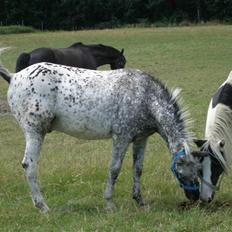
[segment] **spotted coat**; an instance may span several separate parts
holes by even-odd
[[[164,138],[172,154],[183,148],[190,158],[190,145],[192,141],[192,136],[188,126],[185,113],[180,107],[177,101],[179,91],[170,91],[160,81],[141,71],[129,69],[122,69],[111,71],[100,71],[77,68],[48,63],[37,63],[11,76],[4,68],[0,66],[0,74],[10,83],[8,91],[8,101],[12,112],[25,133],[26,145],[24,157],[22,162],[32,194],[33,203],[43,212],[47,212],[48,208],[43,198],[36,180],[36,170],[39,154],[45,134],[54,130],[60,131],[79,138],[90,139],[99,139],[112,138],[113,143],[112,158],[105,194],[106,203],[108,208],[113,208],[112,197],[113,187],[120,170],[123,159],[129,144],[133,142],[133,197],[139,205],[144,205],[140,190],[140,177],[142,173],[143,160],[147,139],[152,134],[157,132]],[[181,174],[185,173],[183,162],[179,166],[178,170]],[[188,172],[187,176],[191,182],[193,173]]]

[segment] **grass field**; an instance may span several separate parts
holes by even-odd
[[[142,178],[142,192],[148,206],[143,209],[138,208],[131,198],[131,165],[132,161],[130,148],[124,161],[122,170],[115,187],[114,199],[117,209],[112,212],[107,212],[104,208],[103,192],[108,171],[108,166],[111,156],[111,140],[93,141],[79,140],[60,133],[53,132],[47,136],[43,147],[39,167],[39,174],[40,184],[46,200],[51,209],[49,215],[42,215],[32,204],[28,186],[21,165],[24,149],[24,140],[21,130],[11,115],[1,115],[0,120],[0,231],[101,231],[165,232],[169,231],[194,232],[208,231],[217,232],[232,231],[232,193],[231,173],[224,178],[220,191],[216,194],[215,199],[210,205],[202,206],[197,204],[185,210],[178,205],[187,199],[179,187],[170,170],[171,157],[166,146],[159,136],[155,135],[150,138],[145,157],[144,170]],[[185,105],[188,107],[194,121],[194,131],[199,138],[203,136],[206,113],[209,101],[212,94],[227,77],[232,67],[232,26],[203,26],[199,27],[128,29],[66,32],[52,32],[10,35],[0,35],[0,47],[9,46],[13,48],[1,56],[1,61],[10,71],[14,71],[16,58],[22,51],[29,51],[38,47],[64,47],[79,41],[86,43],[101,43],[113,46],[119,49],[124,48],[128,67],[141,69],[160,79],[170,87],[182,87]],[[5,81],[0,78],[0,100],[6,100],[7,85]]]

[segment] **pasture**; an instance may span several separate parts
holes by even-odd
[[[32,204],[28,185],[21,164],[24,151],[24,139],[21,130],[11,115],[7,114],[0,114],[0,120],[0,231],[7,231],[141,231],[189,231],[231,231],[232,203],[232,192],[231,173],[224,178],[220,190],[211,204],[207,205],[195,204],[186,208],[179,205],[187,200],[170,170],[171,157],[165,144],[158,135],[151,136],[146,151],[142,180],[142,193],[147,204],[143,209],[138,208],[131,197],[132,159],[130,148],[126,155],[120,175],[116,184],[113,199],[116,204],[117,209],[112,212],[105,211],[103,193],[108,172],[108,167],[111,156],[111,140],[90,141],[78,139],[56,132],[47,135],[43,146],[39,164],[39,178],[42,191],[51,211],[48,215],[41,214]],[[141,69],[167,83],[168,87],[179,87],[183,89],[182,95],[194,121],[193,130],[200,139],[203,135],[205,120],[209,101],[212,94],[227,77],[232,67],[232,26],[202,26],[198,27],[164,28],[145,28],[67,32],[50,32],[12,35],[0,35],[0,47],[9,46],[13,48],[1,55],[1,61],[10,71],[14,71],[16,58],[22,51],[29,51],[37,47],[66,47],[75,42],[94,43],[100,43],[114,47],[118,49],[124,48],[127,61],[126,67]],[[0,82],[0,102],[6,101],[7,84],[1,77]]]

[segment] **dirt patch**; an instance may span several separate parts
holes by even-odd
[[[185,201],[183,202],[182,202],[177,205],[177,209],[180,210],[191,210],[189,209],[197,207],[199,206],[199,202],[197,201]]]
[[[6,100],[0,100],[0,113],[6,113],[10,112],[10,109],[8,104]]]

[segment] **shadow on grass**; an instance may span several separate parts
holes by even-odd
[[[204,210],[208,212],[214,212],[223,210],[228,209],[232,209],[232,200],[227,200],[223,201],[215,200],[210,203],[206,203],[200,202],[199,201],[195,202],[186,201],[182,202],[177,205],[177,209],[180,211],[189,210],[196,208],[201,209],[199,210]]]
[[[65,203],[65,204],[54,207],[52,211],[55,212],[69,213],[73,213],[77,212],[79,214],[93,214],[100,213],[104,212],[104,208],[101,204],[95,205],[97,204],[92,204],[92,202],[91,201],[87,203],[82,202],[80,199],[72,199]]]

